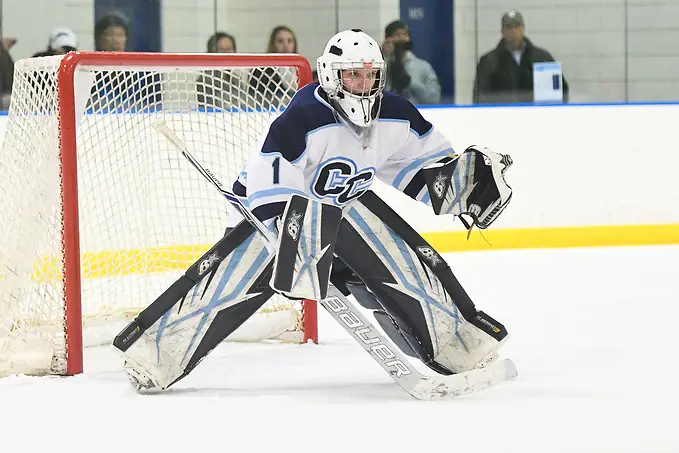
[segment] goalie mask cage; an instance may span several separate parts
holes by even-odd
[[[225,233],[228,213],[236,211],[150,124],[160,119],[179,135],[200,161],[228,185],[237,178],[249,153],[256,148],[269,124],[290,101],[296,90],[311,81],[311,66],[302,56],[282,54],[168,54],[76,52],[61,56],[26,59],[16,63],[11,104],[0,159],[0,211],[5,215],[0,230],[0,374],[75,374],[83,372],[83,345],[108,343],[139,311],[148,305]],[[317,341],[316,302],[298,303],[275,295],[256,315],[233,334],[236,340],[255,341],[272,338],[287,341]]]

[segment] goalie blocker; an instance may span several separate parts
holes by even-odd
[[[278,242],[271,287],[279,293],[291,298],[315,300],[323,300],[327,294],[336,236],[342,217],[342,209],[336,206],[325,204],[294,194],[287,204],[282,218],[279,222]]]

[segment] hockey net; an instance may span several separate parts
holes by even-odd
[[[5,213],[0,228],[0,374],[74,374],[82,372],[82,346],[108,343],[142,309],[155,299],[210,247],[222,237],[232,208],[151,125],[160,119],[179,135],[205,167],[209,168],[227,185],[235,179],[270,121],[280,114],[298,88],[312,80],[308,61],[297,55],[83,53],[28,59],[16,63],[12,98],[0,161],[0,212]],[[240,340],[316,341],[315,302],[296,303],[275,295],[263,309],[229,338]]]

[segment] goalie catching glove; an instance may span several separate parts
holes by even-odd
[[[507,206],[512,196],[512,188],[505,182],[504,173],[512,163],[511,157],[494,152],[486,148],[478,148],[473,146],[468,148],[457,158],[451,161],[431,165],[423,170],[424,176],[430,196],[432,207],[437,215],[451,214],[458,216],[468,230],[472,227],[462,216],[468,214],[479,229],[486,229],[495,221]]]

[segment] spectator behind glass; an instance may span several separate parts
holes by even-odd
[[[140,111],[154,110],[161,107],[162,97],[160,75],[149,71],[132,70],[128,71],[104,71],[96,72],[95,83],[92,92],[89,107],[94,110],[109,111]],[[125,52],[129,33],[127,22],[117,15],[111,14],[103,17],[96,22],[94,29],[95,46],[97,51],[110,52]]]
[[[260,69],[254,69],[250,79],[251,93],[255,98],[256,105],[268,108],[272,105],[275,105],[283,99],[290,99],[296,91],[297,87],[297,75],[295,71],[290,68],[280,68],[276,69],[269,67],[263,71]],[[267,53],[298,53],[297,39],[291,28],[282,25],[274,28],[270,35],[267,47]]]
[[[78,44],[76,35],[71,29],[62,27],[53,30],[48,39],[48,46],[46,50],[34,54],[33,57],[60,55],[66,54],[68,52],[77,50]]]
[[[35,53],[32,57],[43,57],[48,56],[63,55],[71,51],[76,51],[78,46],[77,37],[70,28],[61,27],[52,31],[48,39],[48,45],[46,50]],[[37,87],[48,92],[55,90],[54,86],[54,79],[44,73],[37,72],[31,82]]]
[[[522,14],[517,11],[509,11],[502,16],[501,22],[502,38],[496,48],[482,56],[477,65],[473,96],[473,103],[478,104],[495,103],[499,104],[522,103],[530,103],[534,102],[533,81],[533,63],[554,61],[552,55],[546,50],[535,46],[525,35],[525,22]],[[563,87],[564,101],[568,100],[569,86],[563,77]]]
[[[14,62],[9,52],[11,48],[16,42],[16,38],[3,37],[0,46],[0,108],[5,111],[9,108],[13,83]]]
[[[232,53],[236,52],[236,43],[235,38],[231,35],[227,33],[223,32],[217,32],[209,38],[207,45],[207,53]]]
[[[245,108],[247,104],[247,96],[248,88],[245,82],[247,78],[247,71],[239,67],[227,70],[208,70],[196,79],[197,95],[197,101],[200,108],[213,109]],[[222,32],[217,32],[210,37],[207,43],[207,53],[236,53],[236,40],[232,35]]]
[[[121,52],[125,51],[129,32],[127,24],[122,18],[116,15],[108,15],[101,18],[95,25],[94,32],[95,46],[97,51],[116,51]]]
[[[267,53],[297,53],[297,40],[295,34],[289,27],[280,25],[274,28],[270,35],[267,47]]]
[[[412,43],[407,25],[398,19],[385,27],[385,40],[382,47],[387,65],[386,89],[403,96],[415,104],[432,104],[440,102],[441,90],[438,78],[432,66],[426,61],[415,56],[412,50]]]

